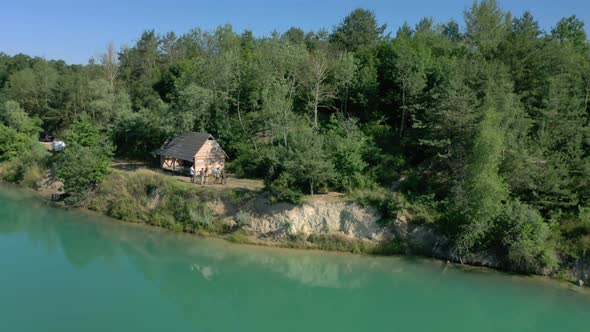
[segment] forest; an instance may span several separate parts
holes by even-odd
[[[235,32],[229,24],[209,32],[196,28],[182,35],[145,30],[133,45],[117,49],[110,43],[101,56],[85,65],[68,65],[63,61],[0,53],[0,160],[4,165],[3,178],[15,182],[31,183],[52,163],[69,192],[82,196],[108,175],[111,159],[154,160],[154,152],[168,137],[191,131],[211,132],[228,153],[231,172],[239,177],[262,178],[274,201],[300,202],[301,197],[335,190],[375,205],[392,221],[402,208],[417,222],[430,223],[451,240],[452,250],[459,256],[492,251],[514,270],[538,272],[554,270],[590,256],[590,47],[583,22],[574,16],[563,18],[545,32],[529,11],[515,18],[494,0],[482,0],[465,9],[463,22],[438,23],[427,17],[414,26],[404,24],[392,34],[374,11],[358,8],[329,30],[307,31],[294,27],[283,33],[273,32],[267,36],[255,36],[251,31]],[[51,131],[69,144],[64,153],[51,157],[37,144],[39,131]]]

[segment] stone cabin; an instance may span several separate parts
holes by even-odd
[[[203,168],[207,168],[210,175],[213,168],[218,168],[223,171],[227,156],[225,152],[211,134],[206,133],[190,132],[167,140],[155,153],[160,156],[160,166],[164,169],[182,173],[188,173],[191,165],[195,164],[195,173],[198,174],[199,170]]]

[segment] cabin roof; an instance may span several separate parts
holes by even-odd
[[[157,155],[168,157],[172,157],[178,159],[192,162],[196,154],[202,147],[209,138],[213,139],[212,135],[206,133],[190,132],[167,140],[156,152]]]

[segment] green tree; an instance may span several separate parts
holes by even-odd
[[[587,43],[588,43],[586,33],[584,29],[584,22],[580,20],[574,15],[569,17],[561,19],[557,24],[551,31],[551,36],[556,39],[563,43],[570,43],[577,49],[585,52],[588,48]]]
[[[0,118],[5,125],[12,128],[21,133],[23,133],[33,137],[39,134],[41,130],[40,126],[41,124],[41,120],[37,118],[33,118],[29,117],[26,113],[20,106],[17,102],[13,101],[6,101],[0,111]]]
[[[302,127],[297,132],[290,135],[290,144],[285,153],[283,166],[285,170],[286,175],[293,179],[293,184],[306,191],[313,196],[317,188],[325,185],[333,178],[334,168],[331,162],[326,159],[325,153],[323,147],[324,142],[322,136],[311,130],[311,128]]]
[[[38,61],[30,68],[26,68],[16,72],[10,76],[6,85],[6,93],[9,98],[19,103],[29,114],[43,117],[43,115],[51,109],[50,103],[54,94],[53,90],[56,86],[58,78],[58,73],[47,61]]]
[[[550,238],[550,228],[544,221],[538,211],[531,207],[517,201],[512,201],[505,205],[504,210],[499,217],[497,222],[498,226],[498,233],[500,245],[506,251],[506,255],[510,268],[525,272],[543,273],[545,269],[554,269],[557,265],[557,258],[553,241]]]
[[[386,28],[386,25],[378,25],[374,11],[367,10],[362,8],[357,8],[344,18],[344,20],[335,27],[334,30],[330,36],[330,41],[342,49],[349,51],[356,51],[361,48],[370,46],[377,42],[382,36]]]
[[[348,192],[365,187],[369,184],[370,180],[367,175],[366,170],[368,165],[363,158],[364,153],[368,148],[367,143],[367,139],[360,130],[357,124],[357,120],[353,118],[344,118],[332,114],[324,138],[325,154],[329,156],[331,161],[334,166],[334,175],[333,180],[337,189]]]
[[[504,181],[499,174],[504,138],[503,130],[501,126],[502,120],[498,111],[491,107],[486,109],[483,120],[478,127],[478,133],[475,139],[471,158],[467,167],[465,180],[455,192],[454,201],[456,205],[457,213],[463,221],[463,224],[457,238],[456,246],[459,253],[466,254],[474,250],[481,250],[486,244],[487,237],[494,224],[495,219],[503,212],[503,203],[508,197],[508,189]]]
[[[89,116],[83,114],[71,127],[63,136],[67,145],[65,150],[57,154],[55,158],[56,172],[56,176],[64,182],[64,188],[71,196],[70,203],[78,203],[84,196],[91,189],[102,180],[109,170],[113,149],[108,137],[102,134],[99,130],[92,122]]]
[[[120,52],[119,57],[120,64],[118,73],[128,88],[133,108],[137,110],[142,108],[157,109],[160,107],[161,99],[153,88],[160,78],[161,74],[160,67],[161,60],[160,51],[160,41],[153,30],[144,31],[134,47],[130,48],[125,48]]]
[[[30,147],[31,139],[27,134],[18,132],[16,129],[0,124],[0,161],[6,161],[16,159]]]
[[[508,31],[508,27],[506,23],[507,16],[500,7],[496,0],[483,0],[479,2],[474,1],[472,7],[464,13],[466,25],[466,38],[472,45],[477,47],[481,53],[487,56],[494,52],[505,37]]]
[[[330,108],[330,103],[335,96],[335,87],[329,80],[333,70],[333,65],[329,60],[328,56],[325,52],[319,51],[313,51],[309,56],[307,61],[304,66],[303,73],[302,84],[305,90],[307,97],[309,108],[311,109],[313,116],[313,124],[315,129],[319,129],[318,118],[319,108]]]

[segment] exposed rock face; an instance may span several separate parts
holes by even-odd
[[[590,284],[590,261],[583,260],[579,260],[575,265],[571,272],[577,279],[581,280],[586,284]]]
[[[218,201],[209,205],[215,212],[221,215],[229,216],[238,210],[250,215],[248,228],[256,234],[278,238],[285,235],[292,235],[301,234],[306,235],[324,233],[339,234],[360,239],[380,241],[392,239],[393,235],[388,229],[377,224],[380,216],[374,209],[362,207],[352,202],[333,202],[317,201],[299,206],[285,203],[270,205],[262,198],[257,198],[238,209],[230,203]]]

